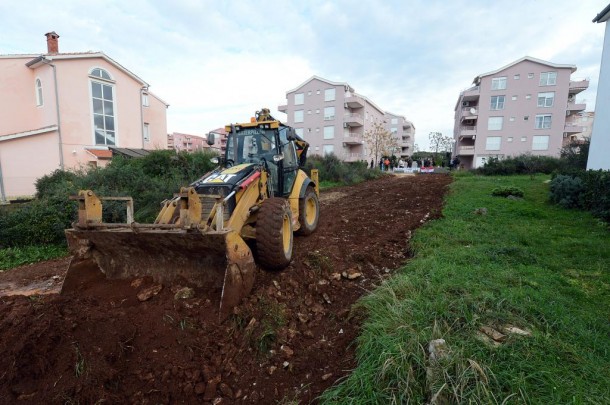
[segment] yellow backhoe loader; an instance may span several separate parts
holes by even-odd
[[[133,200],[129,197],[97,197],[92,190],[82,190],[74,198],[79,202],[78,220],[65,232],[72,257],[62,288],[62,294],[78,291],[92,277],[98,277],[100,270],[109,280],[149,276],[159,283],[176,284],[185,281],[219,296],[219,318],[225,319],[242,298],[250,294],[255,278],[256,266],[250,246],[255,246],[256,260],[261,267],[273,270],[285,269],[292,259],[293,233],[309,235],[317,228],[319,217],[318,171],[313,169],[310,178],[301,168],[305,163],[308,144],[290,127],[273,118],[266,108],[246,123],[227,125],[228,136],[224,156],[217,157],[218,168],[181,190],[171,199],[164,201],[156,220],[151,224],[133,222]],[[126,203],[126,223],[105,223],[102,218],[102,201],[121,200]],[[207,143],[214,144],[214,134],[209,134]]]

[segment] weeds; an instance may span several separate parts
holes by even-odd
[[[76,345],[75,349],[76,357],[76,362],[74,368],[76,378],[77,377],[81,377],[85,372],[85,360],[77,345]]]

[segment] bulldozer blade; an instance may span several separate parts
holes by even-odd
[[[183,230],[135,229],[131,227],[87,230],[75,229],[66,230],[68,245],[73,256],[60,293],[67,294],[84,289],[86,285],[100,278],[115,279],[124,279],[150,276],[156,282],[163,284],[178,284],[186,282],[204,290],[215,300],[219,301],[219,317],[222,321],[230,314],[233,307],[249,294],[254,283],[256,269],[251,251],[238,233],[230,230],[203,233],[197,230]]]

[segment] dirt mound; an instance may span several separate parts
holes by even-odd
[[[69,296],[49,295],[6,295],[8,290],[36,283],[36,294],[54,290],[67,265],[67,259],[28,266],[0,274],[0,368],[0,403],[96,403],[103,400],[109,403],[274,403],[281,400],[297,400],[302,403],[315,402],[316,397],[355,366],[353,341],[357,335],[361,315],[351,309],[355,301],[408,259],[410,233],[427,220],[438,217],[450,177],[442,175],[423,175],[414,177],[386,177],[354,186],[336,189],[321,195],[321,217],[318,230],[308,237],[295,237],[294,260],[286,270],[279,272],[258,272],[253,294],[236,309],[230,319],[219,325],[216,319],[216,306],[196,289],[192,298],[177,286],[157,286],[150,279],[124,280],[93,284],[90,289]]]

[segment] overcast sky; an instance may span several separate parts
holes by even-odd
[[[460,91],[470,86],[475,76],[501,67],[526,55],[560,64],[574,64],[578,68],[572,78],[590,78],[590,88],[578,96],[586,100],[588,112],[594,109],[605,25],[590,22],[610,0],[564,0],[428,1],[314,0],[290,1],[173,0],[169,1],[126,0],[86,1],[54,0],[0,0],[0,54],[47,52],[44,33],[55,30],[60,36],[60,52],[102,51],[149,83],[151,91],[170,104],[167,114],[169,132],[181,132],[201,135],[229,123],[248,120],[255,110],[268,106],[276,118],[285,121],[287,115],[277,112],[278,105],[285,103],[286,91],[296,87],[314,75],[333,81],[345,82],[385,110],[405,117],[415,123],[416,131],[415,142],[424,150],[428,144],[428,133],[435,131],[452,136],[454,106]]]

